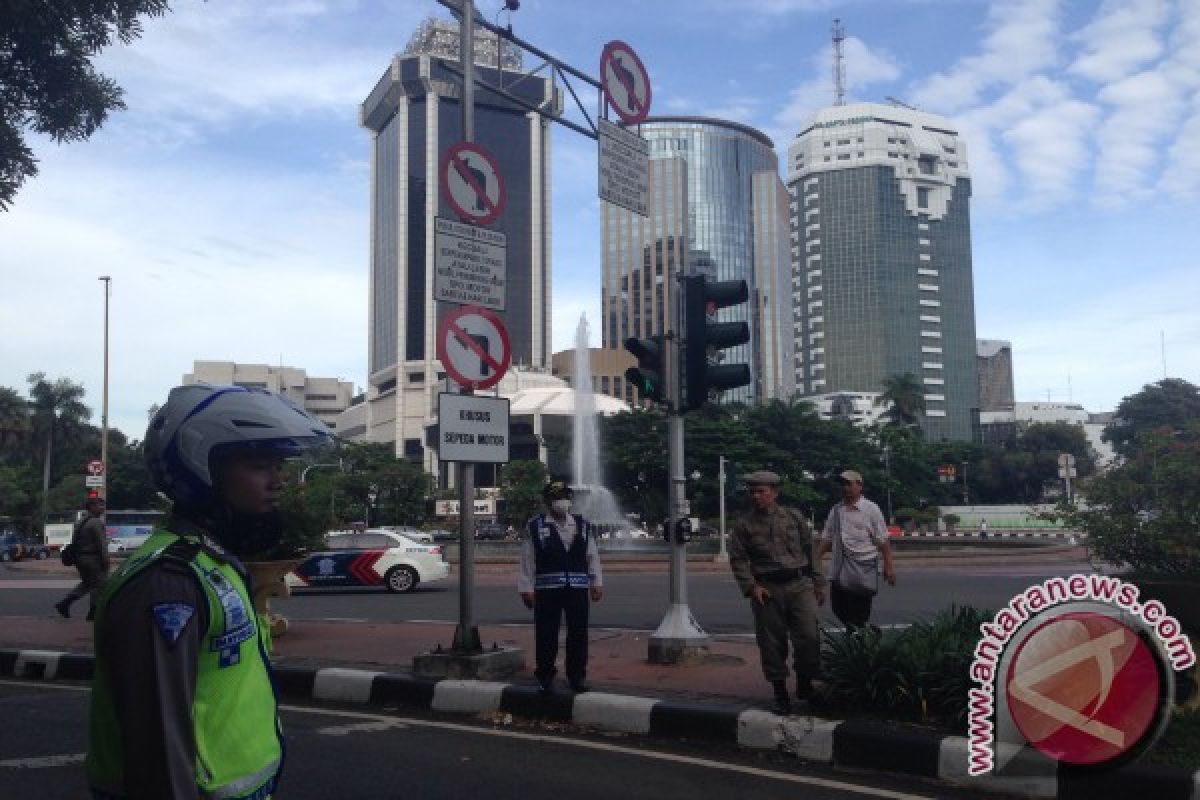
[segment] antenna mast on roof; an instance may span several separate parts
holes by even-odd
[[[839,18],[834,18],[832,31],[833,51],[833,75],[835,95],[835,105],[840,106],[845,105],[845,72],[843,43],[845,39],[845,32]]]

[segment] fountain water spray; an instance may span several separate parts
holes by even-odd
[[[576,334],[573,435],[572,442],[572,482],[575,493],[574,508],[594,525],[627,528],[629,523],[620,510],[612,494],[604,485],[600,467],[598,427],[589,350],[589,329],[585,314],[580,319]]]

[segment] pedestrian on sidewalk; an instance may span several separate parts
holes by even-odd
[[[763,674],[773,687],[776,713],[791,714],[792,704],[787,687],[789,637],[797,682],[796,696],[803,704],[808,701],[813,690],[812,681],[820,676],[820,644],[817,622],[817,606],[824,603],[825,583],[813,554],[813,537],[811,527],[800,513],[779,503],[779,475],[761,470],[743,476],[754,508],[735,522],[729,544],[729,563],[743,596],[750,598]]]
[[[89,497],[85,503],[86,515],[75,527],[70,544],[74,565],[80,575],[80,581],[62,600],[55,604],[55,609],[64,617],[69,617],[72,604],[85,594],[89,594],[89,608],[85,619],[94,620],[97,600],[107,578],[110,566],[104,515],[106,508],[106,500],[100,497]]]
[[[543,489],[543,498],[548,510],[530,520],[522,544],[517,589],[526,607],[534,611],[536,647],[535,676],[543,693],[550,693],[556,671],[560,622],[566,616],[565,672],[570,689],[576,693],[587,692],[588,626],[589,604],[603,598],[603,575],[594,532],[589,522],[581,515],[571,513],[572,490],[564,480],[550,480]]]
[[[829,511],[819,543],[818,561],[832,550],[833,558],[829,574],[832,582],[831,604],[834,614],[849,630],[865,627],[869,621],[874,597],[878,590],[879,565],[882,557],[882,575],[889,585],[895,586],[896,579],[891,548],[881,511],[875,503],[863,496],[863,478],[858,471],[847,470],[838,475],[844,499]]]
[[[174,502],[169,517],[113,576],[99,599],[95,629],[95,663],[86,772],[94,796],[132,800],[198,800],[202,798],[270,798],[283,765],[283,741],[269,663],[267,630],[254,611],[244,559],[263,555],[279,544],[283,530],[279,508],[283,460],[330,441],[327,426],[278,394],[236,386],[177,386],[151,421],[144,440],[144,458],[155,486]]]

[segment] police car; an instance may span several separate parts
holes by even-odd
[[[337,588],[385,586],[390,592],[410,592],[421,583],[442,580],[450,574],[441,546],[420,544],[398,533],[383,531],[368,531],[360,533],[331,533],[326,536],[326,547],[320,551],[312,553],[284,579],[290,588]]]

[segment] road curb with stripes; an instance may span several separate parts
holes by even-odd
[[[470,715],[508,713],[518,718],[569,723],[591,729],[661,738],[721,742],[746,748],[784,752],[807,761],[923,777],[958,787],[1025,797],[1103,800],[1152,795],[1155,800],[1200,800],[1200,772],[1136,763],[1116,770],[1094,771],[1067,768],[1024,748],[1000,776],[967,777],[967,739],[864,720],[837,721],[798,715],[783,717],[745,705],[711,704],[592,691],[578,696],[564,690],[543,696],[535,686],[471,680],[425,680],[406,674],[331,667],[318,668],[277,665],[273,669],[280,698],[294,702],[314,701]],[[95,661],[91,655],[41,650],[0,650],[0,676],[45,681],[90,681]]]

